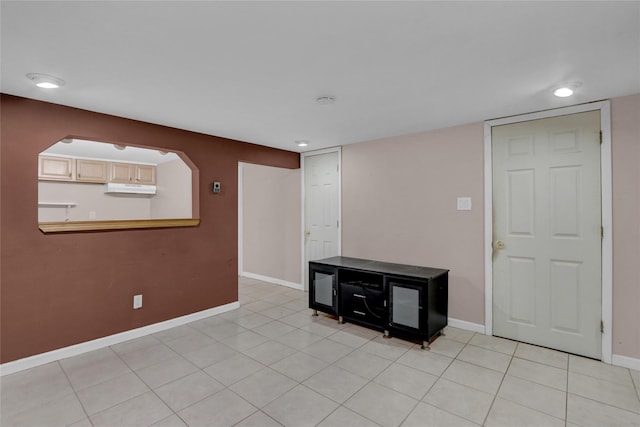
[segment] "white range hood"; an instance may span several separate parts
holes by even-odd
[[[129,184],[131,183],[105,183],[105,193],[110,194],[132,194],[155,195],[156,193],[156,185]]]

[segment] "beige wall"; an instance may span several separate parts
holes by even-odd
[[[296,284],[301,285],[301,174],[299,169],[293,170],[250,164],[243,164],[243,270],[247,273],[251,273]]]
[[[343,152],[343,255],[450,269],[449,295],[449,317],[484,325],[483,196],[483,123],[473,124],[344,146]],[[640,103],[640,95],[612,99],[613,213],[614,228],[613,303],[613,354],[640,359],[640,273],[637,265],[640,260]],[[456,211],[456,198],[460,196],[471,196],[473,206],[471,211]]]
[[[613,209],[613,353],[640,359],[640,179],[640,95],[613,99],[611,104],[612,118]]]
[[[156,176],[157,193],[151,200],[151,218],[159,219],[162,218],[192,218],[192,192],[190,191],[192,180],[192,170],[180,159],[175,160],[157,165]]]
[[[157,191],[156,195],[120,194],[106,194],[104,184],[49,181],[38,181],[38,199],[39,203],[47,202],[51,203],[68,202],[75,203],[74,207],[67,209],[63,207],[38,207],[38,218],[39,222],[56,221],[66,221],[68,212],[68,221],[104,220],[180,218],[192,218],[192,174],[191,169],[180,159],[156,165]]]
[[[38,181],[38,203],[44,203],[71,202],[77,205],[68,209],[68,221],[86,221],[91,220],[91,212],[94,212],[95,220],[147,219],[151,217],[151,204],[152,196],[146,195],[112,195],[104,193],[104,184],[45,181]],[[42,222],[53,221],[65,221],[67,209],[62,207],[38,207],[38,221]]]
[[[476,123],[459,127],[344,146],[342,150],[342,199],[343,255],[386,261],[450,269],[449,284],[449,317],[476,323],[484,323],[483,210],[483,124]],[[456,197],[472,197],[472,211],[456,211]]]

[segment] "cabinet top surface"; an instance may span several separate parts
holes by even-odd
[[[445,269],[398,264],[348,257],[337,256],[325,259],[310,261],[312,263],[338,267],[348,268],[382,273],[387,274],[428,279],[447,273],[449,270]]]

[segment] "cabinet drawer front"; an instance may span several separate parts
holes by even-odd
[[[376,290],[361,286],[357,286],[343,283],[340,286],[340,313],[344,316],[348,318],[382,326],[385,322],[386,316],[385,317],[386,308],[385,293],[381,290]]]

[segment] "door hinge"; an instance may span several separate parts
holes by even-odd
[[[339,228],[339,220],[337,220],[336,225],[337,228]]]
[[[602,131],[599,131],[599,141],[601,145],[603,142],[603,135]]]
[[[605,227],[601,226],[601,240],[603,240],[604,236],[604,228]]]
[[[601,319],[600,326],[600,332],[603,333],[604,333],[604,323]]]

